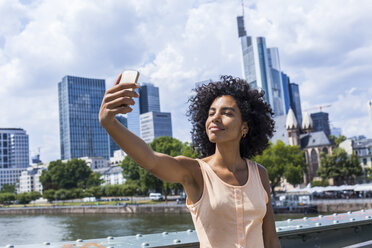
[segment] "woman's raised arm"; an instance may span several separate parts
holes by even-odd
[[[120,83],[121,74],[116,81],[113,87],[106,91],[101,106],[99,116],[99,121],[116,143],[135,161],[142,167],[149,171],[159,178],[169,182],[175,182],[183,184],[183,185],[192,183],[195,172],[195,162],[190,159],[181,156],[174,158],[167,155],[154,152],[145,142],[122,125],[115,117],[116,114],[125,114],[131,112],[132,108],[129,106],[135,104],[133,97],[138,97],[138,94],[133,89],[140,87],[134,83]]]

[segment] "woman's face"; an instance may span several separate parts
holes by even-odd
[[[212,143],[221,143],[235,141],[239,142],[243,134],[248,132],[248,128],[247,123],[242,121],[240,109],[238,107],[235,100],[232,96],[228,95],[223,95],[225,96],[218,97],[214,100],[210,107],[206,124],[206,132],[209,138]]]

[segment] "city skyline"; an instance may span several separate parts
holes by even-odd
[[[13,1],[5,0],[0,3],[0,20],[3,24],[0,30],[0,72],[3,78],[0,90],[0,111],[2,115],[0,127],[18,127],[27,131],[32,155],[41,147],[41,158],[44,162],[59,159],[58,97],[56,84],[65,75],[106,79],[106,89],[110,88],[118,75],[126,68],[136,68],[141,72],[139,82],[151,82],[158,86],[162,97],[161,110],[173,114],[173,137],[190,142],[190,125],[185,116],[187,101],[196,82],[209,78],[215,79],[224,74],[242,77],[240,43],[237,37],[236,16],[241,15],[241,1],[198,1],[168,2],[159,7],[156,1],[116,1],[99,3],[76,1],[69,3],[62,1]],[[370,81],[372,70],[371,56],[372,34],[370,28],[372,3],[363,0],[359,5],[349,1],[343,1],[336,6],[333,1],[315,1],[311,3],[304,1],[264,1],[247,1],[245,9],[245,27],[249,35],[266,37],[267,47],[279,47],[281,69],[299,86],[303,110],[319,105],[328,104],[333,105],[326,109],[332,126],[340,128],[345,136],[365,135],[370,138],[372,132],[368,105],[372,92]]]

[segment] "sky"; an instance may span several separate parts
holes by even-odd
[[[0,0],[0,128],[15,127],[25,129],[29,136],[30,154],[34,155],[40,147],[42,161],[46,162],[60,158],[58,103],[58,83],[66,75],[106,79],[106,90],[112,86],[117,76],[125,69],[138,69],[141,74],[139,83],[150,82],[159,87],[161,110],[172,113],[173,136],[183,141],[190,141],[191,126],[185,114],[188,106],[187,101],[196,82],[218,78],[221,74],[242,77],[240,43],[237,32],[236,16],[243,14],[241,0],[125,0],[76,0],[72,1],[54,0]],[[372,126],[368,110],[368,102],[372,97],[372,1],[366,0],[331,0],[280,0],[250,1],[246,0],[244,4],[245,25],[248,35],[266,37],[267,47],[279,47],[281,68],[290,78],[292,82],[299,84],[302,109],[317,113],[319,105],[332,105],[322,110],[329,113],[331,127],[341,128],[344,135],[348,137],[362,135],[372,138]]]

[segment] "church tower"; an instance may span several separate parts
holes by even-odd
[[[292,108],[289,108],[289,109],[286,121],[286,127],[288,134],[289,144],[292,146],[296,145],[297,146],[301,145],[300,144],[300,133],[299,126]]]
[[[309,113],[306,112],[304,117],[303,120],[302,125],[302,129],[305,133],[309,133],[313,131],[313,123],[312,119],[309,114]]]

